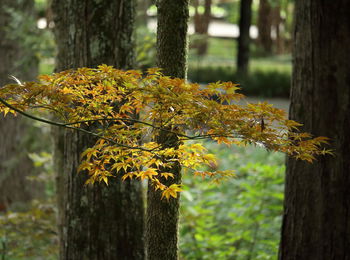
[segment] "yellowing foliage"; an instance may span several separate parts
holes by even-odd
[[[173,184],[168,187],[163,183],[165,179],[174,178],[173,173],[163,171],[179,163],[199,176],[211,178],[215,183],[226,177],[233,176],[233,172],[215,171],[216,161],[214,155],[208,154],[203,146],[192,141],[208,139],[229,145],[259,144],[270,150],[283,152],[296,158],[312,162],[317,155],[330,153],[329,150],[321,149],[321,145],[327,142],[327,138],[323,137],[312,138],[310,134],[298,132],[299,123],[286,119],[284,111],[278,109],[267,103],[240,105],[236,102],[244,97],[237,92],[239,86],[230,82],[218,82],[203,86],[188,83],[181,79],[163,76],[159,69],[150,69],[144,74],[139,71],[122,71],[106,65],[102,65],[97,68],[81,68],[48,75],[39,76],[38,81],[6,85],[0,89],[0,113],[20,113],[37,120],[91,134],[97,138],[96,144],[82,153],[82,162],[78,171],[87,172],[90,177],[87,183],[102,182],[108,183],[108,177],[118,174],[122,174],[122,179],[132,178],[147,179],[152,182],[155,188],[162,191],[162,198],[176,197],[181,188],[178,184]],[[35,117],[25,112],[33,108],[45,109],[55,113],[63,121],[59,123]],[[177,145],[170,145],[155,141],[161,135],[177,136]],[[208,166],[214,171],[198,171],[203,164]],[[211,98],[216,95],[216,101]]]

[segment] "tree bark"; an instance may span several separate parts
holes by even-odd
[[[11,203],[26,203],[30,201],[34,198],[38,198],[43,190],[41,186],[28,180],[27,177],[34,174],[34,167],[32,162],[28,155],[30,151],[27,145],[30,138],[34,131],[33,128],[24,118],[8,115],[4,118],[0,117],[0,206],[3,210],[8,209]],[[22,37],[34,37],[30,35],[18,35],[13,31],[12,24],[14,17],[13,11],[24,16],[30,17],[34,15],[34,1],[30,0],[21,1],[15,0],[0,0],[0,64],[0,87],[6,84],[15,83],[13,79],[10,79],[10,75],[13,75],[22,81],[32,80],[36,77],[38,70],[38,61],[34,54],[30,51],[30,46],[24,46]],[[24,21],[17,21],[21,26]]]
[[[252,12],[251,11],[252,0],[241,0],[240,7],[240,17],[239,26],[240,32],[238,40],[238,46],[237,67],[237,71],[239,76],[244,76],[248,73],[249,55],[250,36],[249,32],[251,23]]]
[[[189,15],[188,12],[188,0],[182,0],[177,1],[169,0],[160,0],[157,2],[158,14],[157,45],[157,63],[158,67],[162,68],[165,75],[181,78],[186,78],[187,44],[187,23]],[[155,191],[153,186],[149,185],[147,203],[146,241],[147,259],[152,260],[178,260],[178,229],[179,207],[179,197],[175,199],[171,198],[169,201],[161,200],[161,194],[159,190]],[[178,147],[179,143],[176,135],[169,135],[169,133],[164,131],[159,133],[158,137],[156,141],[164,147]],[[174,174],[176,178],[168,180],[165,184],[170,185],[174,183],[181,184],[181,168],[179,164],[175,164],[171,169],[161,169]]]
[[[173,77],[186,78],[187,66],[187,30],[188,26],[187,24],[189,15],[188,12],[188,0],[180,0],[176,2],[169,0],[160,0],[157,2],[158,16],[157,39],[157,66],[163,69],[163,73]]]
[[[77,174],[77,169],[81,152],[96,141],[94,138],[74,132],[60,130],[56,129],[55,148],[55,163],[58,175],[57,183],[60,227],[60,259],[99,259],[144,259],[143,228],[143,205],[141,189],[141,183],[137,181],[121,181],[120,177],[110,179],[109,185],[99,184],[92,186],[84,186],[87,176],[83,174]],[[132,38],[135,2],[128,0],[99,1],[93,0],[67,0],[63,1],[53,0],[53,7],[55,26],[55,33],[58,49],[56,71],[80,67],[95,67],[103,63],[119,68],[126,69],[132,68],[134,59],[134,46]]]
[[[295,8],[294,55],[290,117],[304,124],[302,131],[331,138],[331,147],[334,151],[334,156],[325,156],[310,164],[289,158],[287,162],[284,214],[279,259],[285,260],[294,259],[322,260],[337,259],[350,259],[350,174],[350,137],[349,133],[350,125],[350,21],[348,13],[350,9],[350,0],[326,1],[297,0]]]
[[[272,52],[272,40],[271,36],[272,18],[272,9],[269,0],[260,0],[259,8],[258,13],[258,42],[263,49],[264,53],[267,54],[271,54]]]

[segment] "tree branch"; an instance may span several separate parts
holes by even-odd
[[[104,137],[100,135],[90,131],[84,129],[68,125],[72,123],[61,123],[41,118],[31,115],[13,106],[4,100],[4,99],[0,98],[0,102],[6,106],[20,114],[33,120],[60,127],[65,127],[63,128],[71,129],[85,133],[99,138],[110,142],[120,147],[128,148],[129,149],[146,151],[148,152],[152,152],[152,150],[147,149],[140,147],[133,147],[126,145],[118,143],[112,139]]]

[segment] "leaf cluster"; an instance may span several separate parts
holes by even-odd
[[[210,139],[220,143],[241,145],[256,144],[273,151],[279,151],[299,159],[312,162],[317,155],[331,153],[320,146],[328,140],[324,137],[313,138],[310,134],[298,132],[299,123],[285,118],[285,112],[267,103],[241,105],[237,103],[244,96],[237,92],[239,86],[230,82],[217,82],[203,86],[193,83],[188,83],[181,79],[164,76],[158,68],[150,69],[145,73],[133,70],[123,71],[104,64],[96,68],[81,68],[48,75],[39,76],[38,81],[7,85],[0,89],[0,113],[19,113],[47,123],[91,134],[97,138],[95,145],[82,152],[82,162],[78,171],[87,172],[90,177],[86,183],[103,182],[108,183],[108,178],[121,174],[123,180],[130,178],[146,179],[152,182],[156,190],[161,190],[164,198],[176,197],[181,188],[178,184],[164,185],[166,178],[174,178],[173,173],[163,171],[179,164],[199,176],[219,180],[233,175],[232,171],[215,171],[216,160],[214,155],[208,153],[202,145],[193,141],[204,139]],[[30,109],[48,110],[55,113],[60,118],[61,123],[35,117],[25,112]],[[200,171],[201,165],[207,165],[212,171]]]

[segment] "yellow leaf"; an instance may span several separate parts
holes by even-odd
[[[219,143],[217,144],[225,143],[226,145],[230,145],[232,143],[228,138],[224,137],[218,137],[214,139]]]
[[[4,115],[5,118],[6,116],[11,110],[10,108],[6,107],[3,109]]]
[[[108,185],[108,178],[106,176],[102,176],[103,181],[107,184],[105,185]]]
[[[180,187],[182,186],[178,184],[173,184],[171,185],[167,188],[167,189],[162,192],[161,200],[162,199],[165,197],[168,201],[170,198],[170,197],[177,198],[177,192],[179,192],[183,191]]]
[[[166,179],[168,179],[168,177],[174,178],[174,174],[172,173],[166,172],[162,172],[161,175],[163,177]]]
[[[72,90],[66,87],[65,87],[60,91],[64,94],[68,94],[72,93]]]
[[[90,178],[86,180],[85,185],[92,185],[94,182],[95,181],[91,178]]]
[[[158,189],[163,190],[164,190],[168,187],[166,186],[161,183],[160,182],[158,179],[154,178],[152,181],[152,182],[154,186],[156,192]]]
[[[141,180],[147,179],[145,178],[150,179],[152,179],[150,180],[155,179],[152,177],[158,175],[157,171],[155,170],[157,169],[151,168],[150,168],[145,171],[141,171],[138,175],[139,178],[140,176]]]
[[[217,163],[217,162],[214,154],[204,154],[203,157],[204,160],[210,163],[218,164]]]
[[[192,144],[190,147],[191,149],[201,151],[205,151],[207,150],[203,145],[199,143],[194,143],[196,144]]]
[[[77,170],[77,172],[81,172],[83,170],[90,170],[92,168],[92,164],[86,161],[83,161],[79,166]]]
[[[128,178],[133,179],[133,176],[137,173],[133,172],[129,172],[127,173],[122,176],[122,180],[124,181]]]

